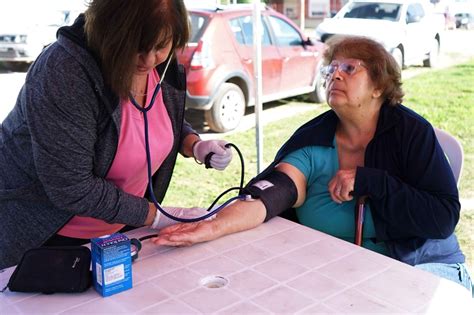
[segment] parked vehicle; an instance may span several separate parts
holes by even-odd
[[[56,31],[60,26],[71,24],[77,16],[85,7],[83,0],[71,1],[34,1],[17,1],[19,2],[0,12],[0,61],[15,68],[19,65],[32,63],[44,48],[56,40]],[[29,7],[25,11],[25,6]]]
[[[469,29],[474,28],[474,0],[452,0],[450,7],[454,13],[456,22],[456,27],[459,28]]]
[[[187,108],[203,110],[205,119],[211,129],[218,132],[230,131],[238,126],[247,106],[255,105],[254,90],[254,56],[252,16],[252,5],[233,5],[210,9],[189,8],[192,36],[186,48],[177,55],[178,61],[185,66],[187,74]],[[263,88],[262,102],[266,102],[308,93],[313,101],[324,102],[325,94],[320,82],[320,65],[324,44],[307,39],[296,25],[285,16],[269,8],[262,9],[262,74]]]
[[[436,10],[439,12],[443,10],[446,13],[444,14],[450,17],[450,26],[452,22],[452,28],[462,28],[469,29],[474,27],[474,0],[436,0],[439,1],[435,5]]]
[[[324,42],[333,35],[357,35],[370,37],[380,42],[394,56],[401,68],[422,62],[424,66],[429,67],[436,66],[440,52],[441,36],[445,23],[443,15],[434,13],[432,4],[426,0],[352,0],[343,7],[334,18],[326,19],[316,27],[316,37]]]
[[[455,15],[456,23],[456,27],[459,28],[469,29],[474,28],[474,13],[456,13]]]

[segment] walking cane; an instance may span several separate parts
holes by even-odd
[[[354,243],[359,246],[363,245],[362,244],[363,233],[363,229],[365,210],[364,205],[365,207],[365,200],[366,198],[367,197],[363,196],[358,198],[355,209],[355,234]]]

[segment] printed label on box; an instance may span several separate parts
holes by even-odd
[[[131,288],[132,286],[132,273],[131,258],[130,241],[124,234],[117,233],[109,235],[91,240],[92,259],[94,287],[102,296],[109,296]]]
[[[111,284],[124,279],[125,277],[124,265],[122,264],[108,269],[104,271],[104,281],[106,285]]]

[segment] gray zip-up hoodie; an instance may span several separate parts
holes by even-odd
[[[86,47],[83,29],[84,20],[81,15],[72,27],[61,28],[58,32],[58,40],[44,51],[30,69],[18,97],[15,107],[1,125],[0,136],[0,269],[17,264],[25,250],[40,246],[53,235],[75,215],[87,216],[102,219],[108,222],[139,226],[143,225],[148,212],[148,201],[126,193],[104,179],[115,156],[120,130],[121,113],[118,98],[104,83],[98,62]],[[175,62],[170,65],[162,88],[163,98],[172,123],[174,138],[172,150],[153,177],[156,198],[161,202],[168,187],[177,156],[184,138],[194,131],[184,119],[185,91],[186,87],[184,69]]]

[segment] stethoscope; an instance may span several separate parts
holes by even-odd
[[[151,157],[149,141],[147,112],[152,108],[161,86],[172,58],[172,54],[170,54],[164,70],[159,82],[158,83],[155,88],[151,99],[148,106],[142,107],[137,103],[133,96],[129,93],[129,98],[132,104],[143,114],[144,120],[144,130],[145,144],[147,163],[148,187],[150,198],[159,212],[171,219],[180,222],[195,222],[207,219],[223,209],[227,205],[237,199],[244,199],[244,196],[240,193],[243,187],[244,173],[244,163],[242,155],[239,149],[234,144],[230,143],[226,144],[226,147],[233,147],[237,152],[240,158],[242,167],[240,187],[231,187],[218,196],[207,210],[208,214],[193,218],[181,218],[173,216],[164,210],[157,200],[153,190],[151,164]],[[213,208],[221,197],[231,191],[238,189],[239,191],[239,195],[229,199],[219,206],[214,209]],[[206,157],[206,168],[210,167],[209,162],[211,156],[215,153],[211,152]]]

